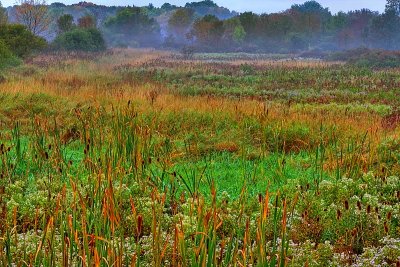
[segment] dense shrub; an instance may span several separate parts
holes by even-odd
[[[98,30],[94,28],[82,29],[84,28],[78,28],[71,31],[62,34],[57,37],[54,42],[54,47],[57,49],[69,51],[84,51],[93,52],[105,50],[106,48],[105,42],[103,38],[102,33]]]
[[[365,48],[357,48],[359,49],[349,50],[345,51],[336,53],[331,55],[330,59],[337,60],[345,61],[352,65],[355,65],[360,67],[379,68],[385,68],[400,67],[400,52],[396,51],[372,50]]]
[[[9,24],[0,26],[0,38],[8,48],[13,54],[19,57],[24,58],[30,55],[34,52],[45,48],[47,44],[44,38],[36,36],[29,31],[27,29],[25,26],[16,24]]]
[[[20,62],[18,58],[12,54],[12,53],[8,48],[4,42],[0,40],[0,72],[3,68],[4,69],[7,67],[18,65]]]

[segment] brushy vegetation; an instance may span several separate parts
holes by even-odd
[[[375,71],[334,63],[269,59],[221,59],[212,54],[213,60],[181,60],[171,53],[143,50],[114,50],[105,53],[89,54],[58,54],[36,57],[29,63],[15,69],[0,86],[0,133],[1,185],[0,262],[5,266],[233,266],[393,266],[400,265],[400,154],[397,70]]]

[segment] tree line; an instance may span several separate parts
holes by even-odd
[[[188,3],[182,7],[172,5],[167,3],[158,8],[150,4],[144,7],[129,6],[125,7],[107,7],[84,2],[69,6],[60,3],[46,4],[45,0],[19,0],[18,4],[7,10],[1,7],[0,12],[1,32],[15,32],[12,27],[19,28],[20,34],[25,30],[24,36],[28,39],[26,31],[32,35],[28,38],[35,38],[36,42],[27,42],[36,45],[32,50],[45,46],[46,40],[51,49],[98,51],[111,47],[148,47],[180,49],[187,47],[192,47],[200,51],[236,51],[286,53],[315,50],[334,51],[363,47],[378,49],[395,50],[400,49],[400,0],[387,0],[386,9],[381,13],[365,9],[333,14],[319,3],[315,1],[307,1],[302,4],[296,4],[279,13],[257,14],[251,12],[237,13],[217,5],[211,0]],[[14,48],[7,44],[7,37],[0,38],[0,46]]]

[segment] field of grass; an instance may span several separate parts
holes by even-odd
[[[168,52],[149,50],[113,50],[102,54],[59,54],[38,56],[6,74],[6,78],[0,85],[0,235],[0,261],[2,266],[400,266],[400,77],[398,69],[372,70],[336,62],[284,59],[280,55],[266,56],[201,54],[188,61]]]

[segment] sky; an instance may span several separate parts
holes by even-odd
[[[239,12],[250,11],[257,13],[266,13],[283,11],[288,8],[293,4],[299,4],[305,2],[306,0],[297,1],[289,0],[214,0],[217,4]],[[368,8],[372,10],[382,12],[385,6],[386,0],[318,0],[324,7],[328,7],[333,13],[340,11],[346,11],[364,8]],[[187,2],[197,1],[195,0],[90,0],[85,0],[88,2],[93,2],[97,4],[108,5],[135,5],[140,6],[152,3],[156,6],[159,6],[166,2],[177,5],[183,5]],[[68,4],[76,3],[84,0],[58,0],[54,1],[48,1],[49,3],[54,2],[61,2]],[[15,4],[17,0],[0,0],[4,6],[9,6]]]

